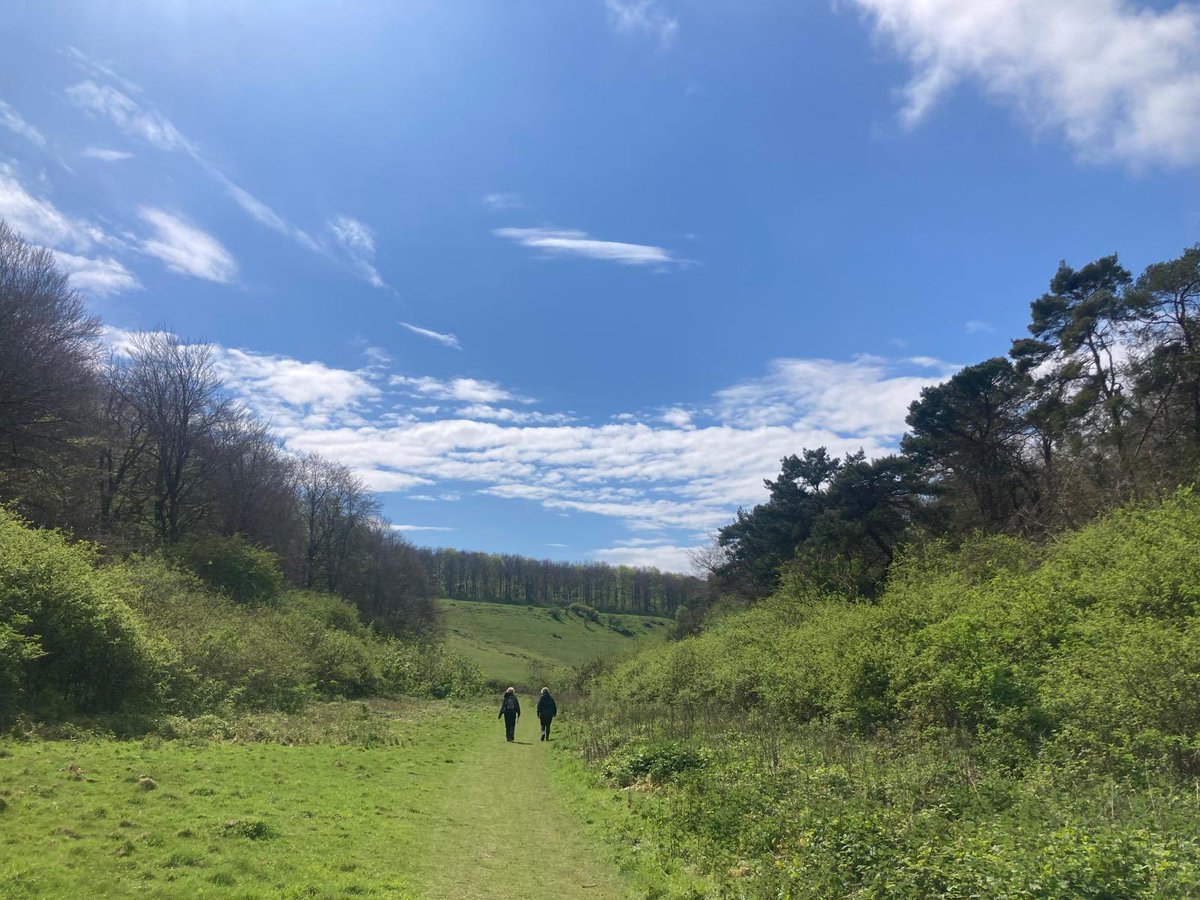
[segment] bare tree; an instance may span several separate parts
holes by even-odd
[[[128,396],[146,425],[148,452],[155,465],[152,495],[154,524],[161,541],[175,544],[184,528],[203,517],[206,511],[201,489],[209,475],[210,462],[202,450],[212,443],[221,422],[231,414],[231,405],[223,395],[214,364],[214,348],[205,343],[185,343],[176,336],[165,332],[144,332],[133,336],[130,354]]]
[[[68,277],[57,268],[51,251],[30,245],[0,220],[0,486],[8,496],[20,496],[28,509],[44,511],[51,520],[65,505],[63,496],[54,496],[77,462],[80,437],[86,435],[100,328],[98,320],[86,312],[83,299],[69,287]]]
[[[320,586],[329,591],[336,591],[341,583],[357,531],[379,515],[379,504],[362,482],[348,467],[311,455],[301,460],[297,482],[297,493],[305,531],[305,549],[302,564],[302,583],[309,588]]]

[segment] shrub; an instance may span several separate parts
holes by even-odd
[[[0,626],[0,690],[8,695],[3,710],[30,709],[47,711],[59,705],[64,711],[107,712],[142,702],[153,695],[161,662],[141,620],[122,599],[113,582],[97,570],[95,549],[86,544],[71,544],[59,532],[34,530],[8,512],[0,508]]]
[[[172,549],[173,555],[190,571],[196,574],[207,586],[239,603],[252,604],[268,603],[275,600],[283,588],[283,578],[276,555],[250,544],[238,535],[224,536],[212,533],[203,533],[187,537]]]

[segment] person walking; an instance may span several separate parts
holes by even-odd
[[[537,714],[541,723],[541,741],[549,741],[552,720],[557,713],[557,706],[547,687],[542,687],[540,696],[537,706]]]
[[[520,705],[514,688],[510,686],[506,690],[503,696],[498,717],[503,717],[505,721],[506,733],[507,742],[514,742],[515,725],[520,716]]]

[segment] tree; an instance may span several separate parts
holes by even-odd
[[[1120,480],[1127,486],[1132,479],[1133,454],[1126,427],[1130,409],[1124,387],[1121,358],[1129,343],[1129,328],[1136,314],[1124,291],[1133,278],[1113,254],[1075,270],[1062,261],[1050,284],[1050,291],[1031,303],[1030,338],[1013,341],[1011,352],[1019,373],[1035,375],[1034,388],[1040,399],[1033,416],[1047,432],[1057,436],[1089,429],[1096,446],[1109,445],[1115,450]]]
[[[203,518],[207,511],[202,490],[210,473],[210,461],[204,452],[212,445],[221,422],[232,413],[231,403],[224,397],[215,367],[213,347],[203,343],[186,343],[166,332],[142,332],[132,337],[128,367],[128,397],[146,427],[148,453],[154,464],[152,499],[154,527],[161,542],[173,545],[186,527]]]
[[[943,498],[965,494],[965,502],[959,504],[961,527],[979,526],[991,530],[1009,530],[1019,526],[1024,513],[1039,500],[1036,476],[1028,448],[1036,438],[1025,415],[1032,380],[1004,358],[995,358],[963,369],[942,384],[922,389],[920,399],[910,405],[907,423],[911,429],[902,442],[902,451],[939,484]]]
[[[44,524],[61,524],[73,506],[63,488],[76,475],[82,457],[79,440],[88,434],[95,362],[98,355],[99,320],[87,314],[81,296],[69,288],[68,277],[57,268],[51,251],[30,245],[0,220],[0,491],[9,498],[19,497],[26,512]]]
[[[727,562],[718,572],[718,583],[721,588],[753,597],[768,594],[778,583],[780,566],[794,556],[797,550],[810,536],[813,524],[825,508],[825,490],[836,478],[843,464],[822,447],[782,458],[780,476],[774,480],[763,480],[769,496],[765,503],[757,505],[749,513],[739,508],[735,521],[718,531],[718,543],[727,556]]]
[[[1172,420],[1164,429],[1169,435],[1176,421],[1194,444],[1200,444],[1200,244],[1188,249],[1177,259],[1149,266],[1136,282],[1131,293],[1131,304],[1140,323],[1139,339],[1147,351],[1140,369],[1139,393],[1144,400],[1155,396],[1161,403],[1152,402],[1150,417],[1155,418],[1162,411]]]

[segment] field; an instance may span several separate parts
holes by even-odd
[[[600,657],[610,657],[643,648],[650,642],[664,640],[671,620],[649,616],[600,614],[597,622],[569,612],[561,613],[559,619],[554,618],[551,609],[492,603],[447,600],[439,601],[446,617],[447,646],[475,662],[491,682],[528,686],[535,673],[558,667],[578,665]]]
[[[586,832],[565,791],[558,743],[541,744],[531,716],[518,725],[518,743],[508,744],[490,706],[415,702],[400,704],[339,703],[315,707],[301,716],[266,715],[231,723],[216,720],[177,724],[177,738],[128,741],[101,739],[0,741],[0,896],[8,898],[59,897],[227,897],[614,898],[628,895],[629,887]]]

